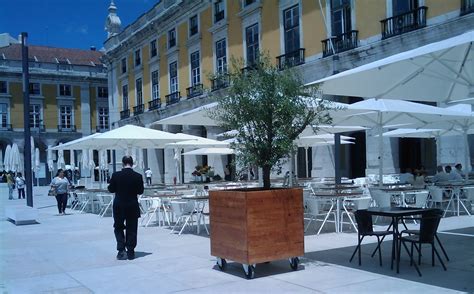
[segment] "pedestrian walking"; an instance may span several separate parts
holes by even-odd
[[[51,188],[56,190],[56,197],[59,214],[60,215],[65,215],[65,211],[67,203],[68,195],[68,191],[70,183],[68,179],[66,178],[63,170],[59,169],[56,175],[53,179],[51,183]]]
[[[133,160],[131,156],[125,156],[122,158],[123,170],[113,173],[108,187],[108,191],[115,194],[113,205],[114,228],[114,232],[117,244],[116,248],[118,252],[117,257],[118,261],[127,259],[132,260],[135,258],[135,249],[137,242],[138,219],[140,216],[140,212],[138,200],[138,196],[144,192],[144,185],[142,175],[132,170]]]
[[[14,181],[13,177],[11,173],[7,173],[6,175],[6,179],[9,192],[9,200],[13,200],[13,191],[15,187]]]
[[[19,172],[15,180],[17,189],[18,189],[18,199],[25,199],[25,185],[26,181],[22,175],[23,174]]]
[[[152,176],[153,174],[150,168],[149,168],[145,171],[146,181],[148,186],[151,186],[152,184]]]

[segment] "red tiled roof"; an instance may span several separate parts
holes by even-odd
[[[102,63],[100,59],[103,55],[103,53],[99,51],[86,50],[76,49],[58,48],[42,46],[37,46],[29,45],[29,57],[31,61],[35,58],[40,62],[57,63],[56,59],[58,59],[60,63],[66,63],[68,59],[71,65],[87,65],[92,66],[92,62],[96,65],[101,65]],[[0,59],[3,59],[2,53],[7,60],[21,60],[21,44],[12,44],[9,46],[0,48]]]

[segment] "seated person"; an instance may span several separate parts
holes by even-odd
[[[413,173],[412,173],[410,168],[409,168],[405,170],[405,172],[400,174],[399,177],[399,183],[404,184],[413,184],[415,179]]]
[[[465,174],[463,170],[462,169],[462,165],[459,163],[455,165],[455,169],[454,172],[457,172],[461,177],[465,177]]]
[[[420,188],[424,189],[426,185],[425,180],[425,176],[423,172],[418,172],[416,175],[415,179],[413,183],[413,186],[416,188]]]
[[[449,181],[449,176],[444,170],[442,166],[438,166],[437,168],[437,172],[432,179],[433,183],[444,182]]]
[[[460,181],[464,179],[457,173],[458,172],[452,171],[451,165],[448,165],[445,167],[445,171],[448,175],[448,180],[451,181]]]

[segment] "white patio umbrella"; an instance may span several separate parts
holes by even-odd
[[[4,170],[7,171],[11,171],[11,164],[10,166],[11,161],[10,156],[11,158],[11,145],[7,145],[7,146],[5,150],[3,161]]]
[[[51,172],[52,173],[54,169],[53,152],[52,147],[53,146],[49,145],[47,151],[47,163],[49,172]]]
[[[181,163],[180,165],[181,159],[181,148],[175,148],[174,151],[174,157],[173,157],[175,161],[175,168],[177,176],[176,181],[177,179],[177,183],[181,183],[181,174],[180,170]]]
[[[35,168],[35,144],[34,139],[31,135],[30,137],[30,141],[31,153],[30,152],[31,156],[31,164],[32,162],[31,167],[32,171],[34,172]]]
[[[194,155],[224,155],[233,154],[235,153],[234,149],[223,147],[225,148],[201,148],[183,153],[183,155],[189,156]]]
[[[166,118],[162,119],[154,124],[171,125],[194,125],[213,126],[217,126],[216,121],[208,116],[208,112],[216,107],[218,105],[217,101],[209,104],[195,108],[191,110]]]
[[[395,99],[405,100],[432,101],[447,103],[474,100],[474,49],[473,45],[474,37],[474,31],[470,31],[463,34],[438,42],[433,43],[348,70],[332,76],[310,83],[311,84],[319,84],[324,94]]]
[[[89,149],[88,152],[88,158],[89,162],[88,167],[90,171],[90,183],[91,187],[94,179],[94,171],[96,167],[96,166],[93,155],[94,150],[93,149]]]
[[[81,154],[81,167],[84,169],[88,169],[89,167],[88,151],[86,149],[82,149]]]
[[[229,143],[228,142],[218,141],[213,139],[196,136],[190,135],[188,134],[178,133],[178,135],[184,136],[189,138],[189,140],[182,141],[174,143],[167,144],[166,147],[177,148],[186,148],[190,147],[203,148],[213,148],[228,147]]]
[[[37,186],[39,186],[39,180],[40,162],[40,152],[39,148],[35,148],[35,153],[34,159],[35,157],[34,167],[34,171],[37,182]]]
[[[12,146],[11,152],[10,155],[10,170],[14,172],[21,171],[21,167],[22,167],[20,154],[18,146],[15,142]]]
[[[299,147],[310,147],[318,143],[334,142],[336,140],[334,139],[335,135],[333,134],[320,134],[318,135],[300,136],[296,141],[295,139],[295,144]],[[356,139],[354,137],[344,136],[340,136],[341,140],[352,140]]]
[[[57,169],[63,169],[65,168],[64,151],[61,149],[57,151]]]
[[[93,144],[93,138],[97,137],[101,133],[96,133],[91,135],[84,137],[62,144],[52,147],[51,146],[51,150],[58,150],[62,149],[63,150],[79,150],[91,148],[91,146],[94,147]]]
[[[343,125],[353,124],[366,127],[375,128],[379,130],[379,178],[383,179],[383,139],[382,135],[384,127],[388,127],[396,125],[409,125],[415,127],[425,127],[428,123],[451,120],[455,120],[468,116],[458,112],[423,104],[399,100],[379,99],[369,99],[349,105],[347,109],[342,111],[333,118],[333,123]],[[381,181],[379,184],[382,185]]]
[[[70,149],[70,162],[69,166],[70,165],[72,170],[76,169],[75,168],[75,154],[74,149]]]

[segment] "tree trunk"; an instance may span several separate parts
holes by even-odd
[[[270,184],[271,186],[270,180],[271,166],[264,166],[262,167],[263,175],[263,188],[266,189],[270,189]]]

